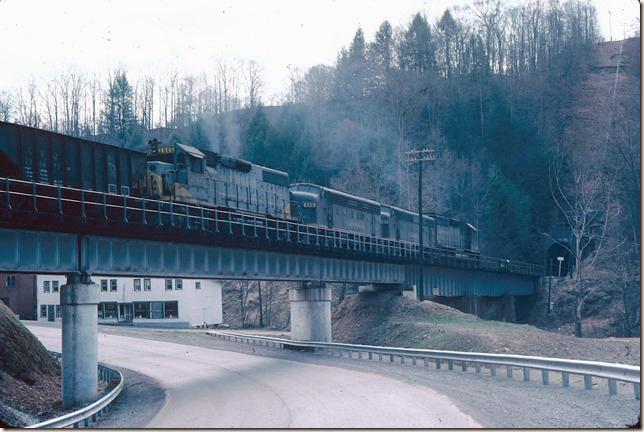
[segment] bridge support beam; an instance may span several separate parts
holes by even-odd
[[[60,301],[62,308],[62,371],[63,375],[62,388],[62,401],[64,409],[95,401],[98,395],[97,324],[97,305],[99,301],[99,287],[90,280],[88,275],[75,273],[68,275],[66,284],[61,286]]]
[[[299,341],[331,342],[331,301],[332,295],[330,287],[326,287],[323,282],[304,282],[300,288],[290,290],[289,293],[291,320],[291,339]]]

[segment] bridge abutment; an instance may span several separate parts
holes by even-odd
[[[323,282],[303,282],[301,288],[290,289],[289,293],[291,320],[291,339],[301,341],[331,342],[331,301],[332,295],[331,288],[326,286]]]
[[[97,330],[98,326],[97,311],[97,306],[99,302],[99,287],[91,281],[86,274],[82,276],[77,273],[68,275],[66,284],[61,286],[60,303],[62,307],[62,401],[64,409],[95,401],[98,395],[98,387]]]

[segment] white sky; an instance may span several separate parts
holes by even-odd
[[[131,80],[141,74],[161,76],[173,68],[181,73],[194,74],[213,71],[218,59],[230,64],[238,60],[254,60],[262,67],[265,86],[265,100],[285,90],[289,81],[289,69],[295,67],[305,70],[318,63],[332,64],[342,46],[349,45],[358,26],[363,28],[367,41],[371,40],[379,25],[387,18],[394,26],[405,25],[416,11],[424,11],[432,22],[449,6],[471,3],[472,0],[239,0],[182,1],[144,0],[57,1],[0,0],[0,91],[14,89],[25,84],[30,76],[45,79],[71,67],[82,72],[103,74],[119,66],[124,66]],[[622,39],[623,32],[620,22],[631,23],[640,17],[639,0],[595,0],[604,38],[609,41],[608,10],[612,12],[613,39]]]

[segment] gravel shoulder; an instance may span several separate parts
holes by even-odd
[[[633,398],[632,387],[620,387],[617,395],[609,397],[599,382],[594,391],[585,390],[582,383],[573,381],[571,388],[562,388],[555,383],[544,387],[535,371],[531,382],[522,382],[522,374],[515,371],[514,378],[506,378],[504,371],[499,370],[496,377],[491,377],[485,368],[482,374],[476,374],[472,371],[464,372],[459,371],[437,370],[432,367],[424,369],[420,361],[418,366],[393,364],[383,362],[331,357],[327,355],[297,352],[256,345],[228,342],[206,335],[203,330],[168,330],[100,327],[99,332],[229,351],[314,364],[345,368],[384,375],[405,382],[434,389],[451,399],[461,411],[466,412],[485,428],[607,428],[624,427],[636,423],[640,415],[640,402]],[[131,425],[132,417],[128,417],[128,427],[139,427]]]
[[[122,428],[133,429],[144,428],[156,415],[161,409],[165,402],[166,396],[165,390],[161,386],[155,379],[122,367],[117,368],[123,375],[125,384],[121,393],[112,405],[112,410],[104,417],[92,425],[92,428],[104,428],[113,429]]]

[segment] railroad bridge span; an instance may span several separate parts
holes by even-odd
[[[69,406],[93,400],[96,394],[96,351],[98,287],[91,282],[91,274],[195,278],[275,280],[303,282],[290,292],[292,337],[298,340],[331,341],[330,289],[325,282],[342,282],[366,285],[366,291],[405,290],[416,285],[421,251],[416,243],[381,238],[340,230],[255,215],[228,209],[215,209],[41,183],[2,178],[0,197],[0,271],[39,273],[68,273],[68,283],[61,288],[61,303],[63,310],[63,404]],[[466,296],[473,298],[484,296],[509,298],[530,295],[541,273],[541,266],[446,249],[423,248],[425,280],[421,291],[424,298],[446,299]]]

